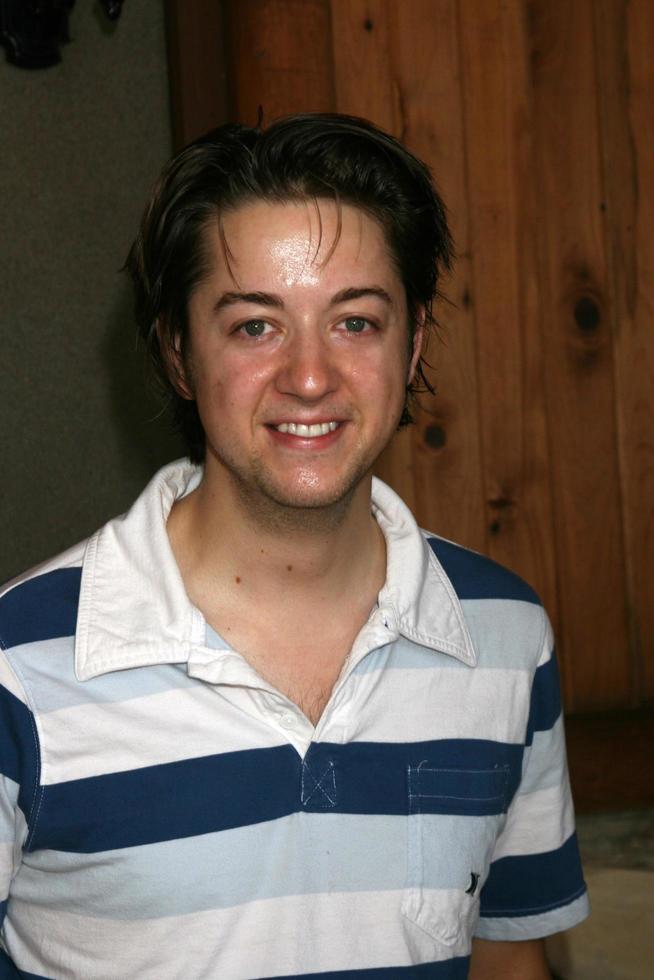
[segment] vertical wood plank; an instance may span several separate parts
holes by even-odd
[[[532,177],[533,155],[530,127],[531,110],[521,3],[514,1],[490,0],[482,4],[466,2],[459,4],[466,128],[468,203],[470,209],[473,297],[478,355],[486,520],[488,532],[487,549],[494,558],[519,572],[537,588],[556,625],[557,603],[554,541],[545,410],[538,252],[533,232],[536,221],[536,201]],[[563,663],[565,680],[569,649]]]
[[[654,5],[648,0],[602,0],[594,4],[602,122],[603,172],[606,205],[605,222],[613,291],[612,309],[624,523],[629,589],[634,681],[639,699],[654,701],[654,328],[654,94],[654,74],[651,67],[654,49]]]
[[[228,63],[228,87],[231,118],[245,124],[256,125],[260,105],[263,110],[264,124],[289,113],[331,111],[334,107],[333,68],[331,56],[331,33],[329,0],[223,0],[225,47]]]
[[[402,113],[401,136],[408,146],[429,165],[446,203],[458,257],[452,278],[441,285],[448,299],[435,309],[439,325],[425,355],[431,367],[428,373],[437,395],[422,394],[416,429],[412,431],[416,512],[420,524],[470,547],[484,549],[486,536],[480,501],[482,497],[481,450],[468,231],[468,204],[466,196],[461,74],[456,0],[415,0],[410,4],[392,3],[391,48],[395,84]]]
[[[222,4],[213,0],[166,0],[166,23],[174,147],[179,149],[208,130],[224,122],[228,116],[225,62],[223,41]]]
[[[567,662],[568,706],[578,710],[629,705],[632,694],[624,584],[624,562],[614,400],[612,337],[607,297],[607,271],[602,232],[602,192],[599,148],[597,82],[593,42],[593,10],[589,0],[533,0],[527,5],[530,43],[536,149],[534,176],[541,204],[536,230],[542,240],[542,292],[544,357],[554,499],[562,636]]]

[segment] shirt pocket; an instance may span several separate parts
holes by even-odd
[[[448,946],[463,945],[466,949],[475,930],[479,912],[479,896],[487,876],[496,840],[505,820],[509,766],[501,766],[485,769],[435,768],[426,760],[408,769],[407,877],[402,906],[403,914],[436,940]]]

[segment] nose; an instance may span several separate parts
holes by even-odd
[[[287,342],[277,378],[277,387],[280,393],[294,396],[305,401],[316,401],[335,390],[338,385],[338,371],[333,352],[329,348],[328,342],[319,334],[309,331],[298,334]]]

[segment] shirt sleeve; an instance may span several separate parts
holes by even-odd
[[[5,952],[5,919],[8,908],[11,884],[20,864],[23,845],[27,837],[29,820],[35,802],[38,779],[38,752],[34,720],[23,693],[4,652],[0,649],[0,976],[14,976],[13,967]]]
[[[475,934],[480,938],[495,940],[525,940],[543,937],[575,925],[588,915],[588,902],[575,833],[574,816],[567,765],[559,679],[550,624],[545,614],[545,637],[533,681],[523,761],[521,782],[508,810],[506,823],[497,841],[489,874],[481,893],[479,923]]]

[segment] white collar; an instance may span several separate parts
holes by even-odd
[[[203,470],[183,458],[166,466],[157,473],[128,512],[106,524],[89,539],[84,556],[75,646],[75,671],[81,681],[115,670],[165,663],[186,663],[193,651],[206,646],[206,624],[201,612],[190,603],[169,543],[165,525],[174,501],[195,489],[201,480]],[[372,510],[386,539],[388,561],[386,582],[379,595],[379,607],[389,628],[426,647],[446,653],[473,667],[476,663],[476,656],[458,599],[449,580],[406,505],[387,485],[373,478]]]

